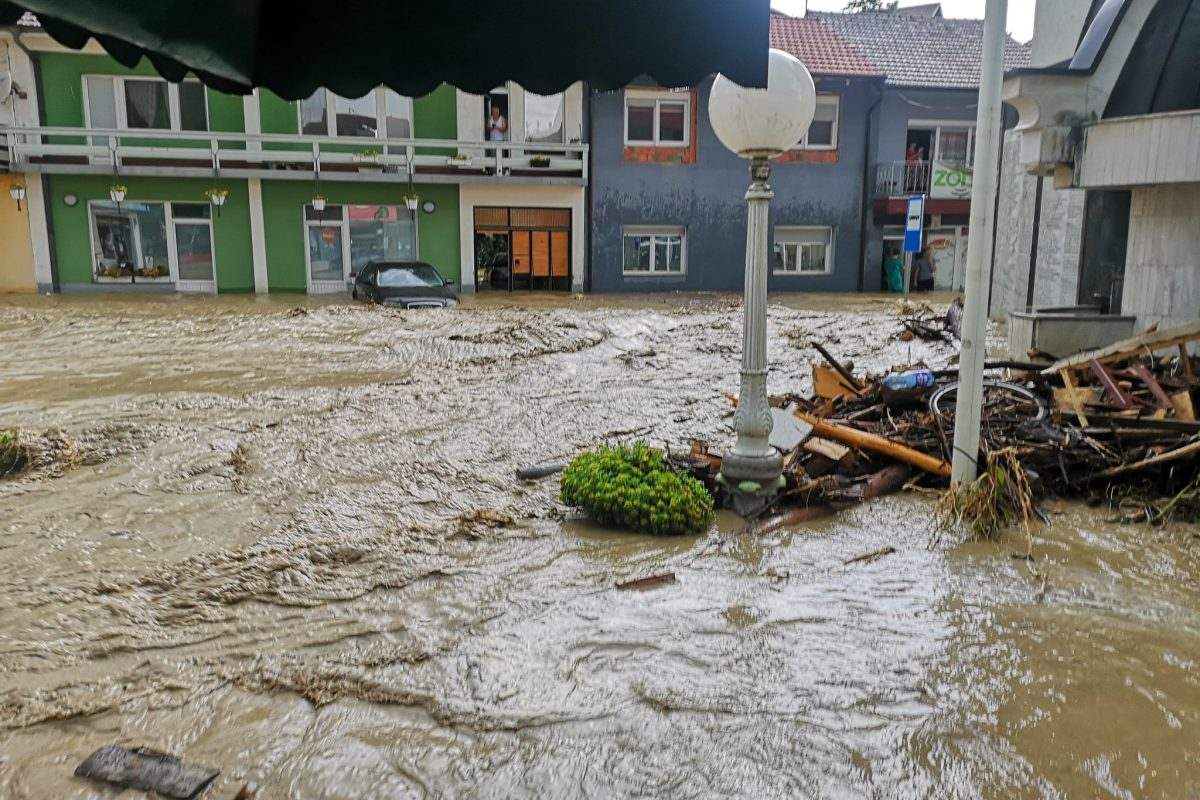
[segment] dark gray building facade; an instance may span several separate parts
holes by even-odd
[[[631,90],[592,94],[591,289],[600,292],[691,290],[738,290],[743,284],[746,228],[745,192],[749,184],[748,164],[721,145],[708,122],[707,106],[711,80],[687,93],[661,92],[663,98],[686,93],[690,124],[685,151],[674,158],[657,158],[652,146],[629,145],[627,135],[630,102],[659,92]],[[771,207],[772,251],[770,289],[780,291],[849,291],[858,289],[865,201],[870,192],[865,121],[868,110],[880,95],[878,79],[817,77],[818,92],[826,109],[836,109],[831,137],[827,120],[820,122],[824,144],[816,148],[799,149],[774,162],[770,182],[775,194]],[[641,255],[649,249],[654,251],[649,266]],[[677,246],[682,250],[678,258],[669,250]]]

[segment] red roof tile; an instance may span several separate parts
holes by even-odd
[[[802,61],[813,75],[840,76],[869,76],[880,77],[884,74],[843,40],[828,26],[815,17],[791,17],[773,12],[770,19],[770,46],[792,54]]]

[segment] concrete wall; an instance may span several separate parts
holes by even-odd
[[[1030,67],[1045,67],[1073,57],[1092,0],[1038,0],[1035,13],[1034,37],[1031,42]]]
[[[649,158],[628,158],[624,144],[624,101],[622,91],[592,94],[592,221],[591,284],[593,291],[739,290],[743,287],[746,217],[744,195],[749,179],[746,162],[731,154],[716,138],[708,121],[709,80],[695,91],[695,158],[672,159],[674,163],[652,163]],[[876,94],[870,81],[818,80],[818,92],[835,92],[841,96],[837,151],[807,151],[804,161],[774,161],[770,182],[775,192],[770,221],[771,228],[781,225],[827,226],[833,229],[833,265],[830,275],[770,275],[770,290],[844,291],[857,289],[863,189],[865,115]],[[634,225],[682,226],[686,232],[686,274],[681,276],[626,276],[622,274],[622,228]]]
[[[1076,302],[1080,271],[1086,192],[1078,189],[1055,189],[1051,177],[1042,181],[1041,211],[1038,215],[1035,208],[1038,178],[1025,172],[1019,161],[1020,135],[1010,130],[1004,136],[1003,159],[998,194],[997,222],[990,313],[993,319],[1004,319],[1009,312],[1026,308],[1028,304],[1028,285],[1034,242],[1034,220],[1038,217],[1037,250],[1034,279],[1033,307],[1072,305]]]
[[[1025,172],[1019,162],[1020,135],[1010,131],[1004,135],[1002,154],[1003,160],[998,187],[996,235],[992,276],[990,315],[996,319],[1004,319],[1009,312],[1023,309],[1027,306],[1029,269],[1033,239],[1033,223],[1038,178]]]
[[[33,253],[29,225],[29,204],[23,201],[20,211],[9,194],[10,186],[19,183],[24,185],[23,177],[19,175],[0,174],[0,293],[15,292],[34,292],[36,288],[33,265]]]
[[[1139,329],[1157,321],[1162,328],[1193,322],[1200,316],[1200,268],[1197,264],[1197,255],[1200,251],[1200,183],[1135,189],[1132,194],[1129,234],[1121,312],[1136,316]]]

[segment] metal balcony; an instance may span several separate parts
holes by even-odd
[[[874,197],[878,198],[895,197],[916,194],[930,194],[932,161],[897,161],[877,164]]]
[[[241,178],[378,182],[391,183],[412,179],[424,183],[488,183],[586,185],[588,177],[588,145],[535,142],[489,142],[462,140],[397,138],[371,138],[208,132],[142,131],[64,127],[0,127],[0,152],[7,152],[10,170],[48,173]]]

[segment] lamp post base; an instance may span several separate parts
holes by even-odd
[[[733,508],[744,515],[763,510],[783,485],[782,456],[768,443],[773,421],[767,391],[767,326],[766,322],[768,226],[769,203],[773,195],[767,181],[770,170],[766,158],[753,159],[750,167],[752,182],[745,196],[748,204],[744,309],[743,347],[739,399],[734,418],[734,428],[738,437],[734,446],[724,457],[719,481],[728,489]]]

